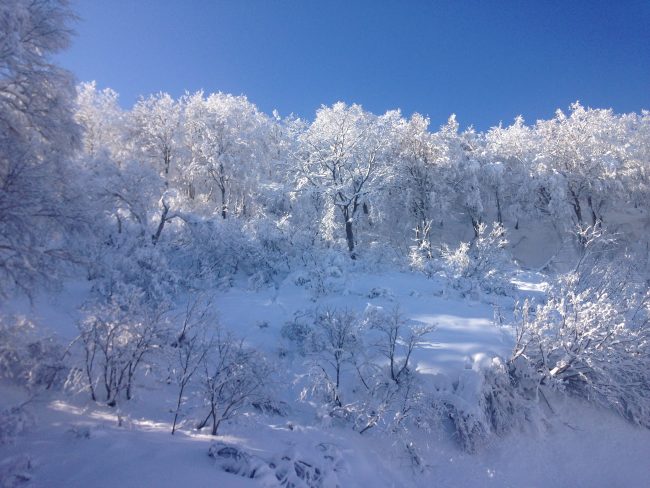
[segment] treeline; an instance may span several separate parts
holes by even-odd
[[[650,113],[616,115],[611,110],[589,109],[575,103],[568,114],[558,111],[555,118],[527,126],[520,117],[509,127],[498,126],[480,134],[471,129],[461,131],[454,117],[434,132],[428,119],[418,114],[405,118],[398,110],[377,116],[356,105],[337,104],[319,109],[313,121],[265,115],[243,96],[195,93],[176,100],[164,93],[141,99],[130,111],[121,110],[114,90],[100,90],[92,83],[79,86],[75,118],[83,129],[82,165],[99,177],[90,185],[103,204],[101,211],[112,234],[124,233],[126,226],[157,243],[163,236],[166,224],[174,220],[176,231],[196,220],[256,222],[254,232],[269,226],[292,242],[292,249],[317,246],[346,248],[353,259],[373,247],[389,245],[405,251],[415,246],[431,248],[444,241],[444,232],[461,224],[469,238],[478,236],[480,223],[498,222],[508,230],[554,228],[554,235],[582,246],[579,229],[604,226],[610,231],[625,233],[648,223]]]

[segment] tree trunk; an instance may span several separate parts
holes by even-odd
[[[227,213],[226,190],[226,179],[224,173],[224,168],[223,163],[219,163],[219,169],[218,184],[220,189],[221,195],[222,212],[221,213],[223,219],[227,219]]]
[[[588,204],[591,212],[592,224],[594,228],[598,227],[601,224],[602,220],[597,214],[594,208],[593,201],[591,196],[590,195],[587,199]]]
[[[354,238],[352,217],[355,212],[351,212],[350,205],[340,207],[345,224],[346,239],[351,259],[357,259],[354,251]]]
[[[163,201],[163,210],[158,227],[156,232],[152,237],[152,242],[155,246],[156,245],[159,239],[167,219],[167,215],[169,210],[169,207]]]
[[[92,356],[86,347],[86,368],[85,368],[92,400],[96,401],[97,399],[93,382],[93,377],[92,372],[94,360],[95,353],[93,349]]]
[[[336,368],[336,386],[335,395],[334,399],[336,404],[340,407],[342,404],[340,400],[339,392],[340,382],[340,375],[341,365],[339,361],[337,359]]]
[[[495,191],[497,210],[497,220],[499,224],[503,224],[502,211],[501,207],[500,196],[498,190]]]
[[[167,147],[165,147],[163,151],[164,153],[164,164],[165,184],[166,189],[169,185],[169,176],[171,157],[171,149]]]
[[[135,371],[135,367],[133,367],[133,369],[130,365],[128,369],[127,379],[126,396],[127,400],[131,400],[132,398],[132,384]]]
[[[211,435],[216,436],[218,432],[218,429],[220,425],[221,421],[221,419],[217,420],[216,418],[216,414],[214,414],[213,417],[213,423],[212,428]]]
[[[471,216],[472,228],[473,226],[474,234],[474,239],[478,238],[479,234],[479,228],[481,223],[481,218],[476,218],[473,216]]]
[[[226,196],[226,192],[225,187],[221,187],[221,198],[222,206],[221,215],[223,219],[227,219],[227,211]]]
[[[354,251],[354,240],[352,220],[346,218],[345,227],[346,234],[346,238],[351,259],[357,259]]]
[[[200,430],[206,426],[212,414],[211,410],[203,421],[199,422],[196,427],[197,430]]]
[[[574,212],[578,221],[578,224],[582,226],[583,222],[582,212],[581,207],[580,201],[576,193],[571,189],[570,190],[573,202],[571,203],[574,210]]]

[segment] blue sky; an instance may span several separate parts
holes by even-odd
[[[267,113],[276,107],[282,115],[292,113],[311,119],[319,105],[341,101],[360,104],[377,114],[396,107],[408,115],[416,111],[430,116],[434,128],[442,124],[451,113],[456,113],[462,126],[473,125],[481,131],[502,121],[508,125],[519,113],[529,122],[552,116],[556,108],[564,108],[577,99],[585,105],[625,112],[650,109],[650,0],[503,0],[408,1],[388,0],[361,1],[263,0],[72,0],[79,19],[72,47],[57,59],[81,81],[96,80],[100,87],[110,87],[119,92],[123,106],[130,107],[139,96],[165,90],[174,96],[199,89],[245,95]]]

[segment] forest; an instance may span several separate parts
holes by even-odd
[[[0,7],[0,392],[0,479],[9,487],[40,479],[23,437],[36,433],[51,401],[97,410],[121,427],[146,410],[162,416],[165,434],[209,437],[209,455],[224,476],[249,478],[270,486],[348,486],[355,473],[332,445],[273,461],[224,438],[285,421],[288,429],[339,429],[343,436],[371,436],[406,458],[407,474],[426,481],[428,439],[444,436],[462,455],[479,456],[497,440],[550,425],[563,409],[594,409],[630,423],[646,445],[650,426],[650,111],[627,114],[575,104],[533,124],[520,118],[482,132],[462,127],[453,114],[438,128],[423,114],[405,115],[396,109],[377,115],[352,102],[319,107],[312,120],[261,111],[243,95],[195,92],[176,98],[163,92],[142,97],[131,109],[121,106],[118,93],[91,81],[78,84],[52,57],[70,44],[73,15],[66,2],[7,0]],[[476,355],[462,353],[458,364],[427,373],[426,364],[445,363],[434,345],[452,329],[437,315],[459,313],[477,306],[485,320],[475,342],[493,333],[506,338]],[[44,309],[44,296],[65,304],[66,319]],[[75,425],[75,438],[95,438],[94,428]],[[283,313],[262,308],[266,298]]]

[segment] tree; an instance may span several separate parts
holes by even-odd
[[[185,400],[184,396],[193,379],[196,372],[204,362],[214,345],[212,339],[208,333],[208,326],[215,324],[215,318],[210,312],[210,303],[197,298],[189,301],[184,314],[182,327],[175,341],[171,344],[172,354],[175,358],[170,372],[178,386],[178,397],[172,427],[171,434],[174,435],[181,412],[182,406]]]
[[[201,91],[184,99],[185,113],[184,129],[185,143],[190,160],[187,170],[192,176],[192,180],[204,180],[203,190],[209,200],[218,198],[222,218],[226,219],[228,215],[249,215],[256,196],[257,186],[267,170],[267,147],[271,124],[267,117],[243,96],[236,96],[220,93],[211,94],[205,99]]]
[[[84,351],[84,369],[91,398],[96,401],[98,396],[97,388],[103,387],[106,403],[110,406],[115,406],[124,392],[127,400],[131,399],[136,375],[150,355],[161,347],[167,331],[166,319],[167,307],[151,305],[144,293],[131,286],[119,285],[108,299],[98,301],[87,306],[88,314],[78,325],[80,332],[80,338]]]
[[[410,368],[413,351],[420,345],[423,337],[435,330],[435,325],[420,325],[408,322],[397,306],[388,313],[379,307],[369,307],[366,313],[366,320],[370,329],[379,332],[379,338],[375,345],[379,353],[385,357],[389,363],[388,371],[392,381],[399,384],[410,374]]]
[[[168,186],[175,159],[179,150],[179,134],[181,110],[181,105],[166,93],[158,93],[147,98],[139,100],[130,114],[131,118],[130,136],[134,154],[141,156],[160,171],[164,178],[166,186]]]
[[[331,392],[333,402],[340,407],[342,405],[340,392],[344,365],[354,362],[356,353],[360,345],[360,325],[357,316],[349,310],[327,310],[317,316],[313,332],[314,333],[313,344],[315,348],[316,362],[323,375],[326,385],[326,389]]]
[[[56,266],[61,260],[71,256],[63,247],[62,231],[78,228],[82,223],[71,184],[74,179],[70,170],[71,157],[79,143],[79,129],[73,118],[74,88],[70,74],[50,62],[52,55],[68,46],[71,33],[69,26],[73,16],[65,0],[7,0],[0,3],[0,294],[6,294],[13,286],[29,293],[36,283],[47,281],[56,274]]]
[[[520,385],[526,385],[536,397],[546,388],[556,388],[613,409],[633,423],[650,428],[650,294],[645,283],[636,277],[631,263],[616,259],[610,261],[603,258],[611,247],[612,241],[601,236],[600,229],[593,229],[580,238],[585,244],[585,252],[574,270],[557,278],[546,303],[533,308],[527,301],[518,311],[519,321],[516,325],[516,344],[509,361],[510,373]]]
[[[402,221],[400,237],[406,232],[415,230],[415,247],[430,249],[431,245],[430,233],[434,220],[439,220],[441,214],[449,204],[449,200],[445,193],[449,192],[446,179],[450,166],[447,147],[437,136],[429,132],[429,119],[415,113],[408,121],[400,125],[397,135],[396,153],[397,169],[393,183],[389,188],[390,195],[383,196],[393,214],[401,211],[388,222],[388,227],[395,227]]]
[[[442,202],[442,208],[453,206],[457,213],[469,217],[475,237],[476,237],[479,224],[483,221],[485,210],[480,179],[481,166],[480,161],[483,144],[482,135],[475,132],[472,128],[459,132],[459,125],[453,113],[445,124],[433,135],[433,139],[443,171],[441,177],[444,194],[443,198],[448,202]]]
[[[500,125],[489,130],[486,135],[486,142],[484,150],[484,163],[481,178],[487,192],[492,194],[494,203],[496,207],[496,221],[503,225],[507,217],[515,218],[514,228],[518,229],[522,218],[528,217],[532,220],[534,216],[540,216],[535,205],[542,196],[537,185],[539,181],[534,172],[537,142],[536,132],[525,124],[522,117],[517,117],[511,126],[504,128]],[[531,195],[538,195],[538,198],[531,198]]]
[[[77,88],[76,109],[75,118],[83,129],[83,136],[82,140],[85,156],[91,159],[102,159],[103,164],[108,163],[100,157],[104,154],[109,157],[117,163],[121,160],[125,142],[125,130],[124,123],[125,115],[118,102],[118,94],[113,90],[109,88],[98,90],[95,81],[87,83],[82,83]]]
[[[326,217],[335,212],[339,212],[345,231],[345,237],[351,258],[356,259],[355,248],[354,220],[358,217],[359,210],[368,211],[368,196],[377,190],[388,179],[389,167],[384,159],[391,140],[391,132],[395,119],[400,117],[398,112],[390,112],[380,118],[366,112],[358,105],[348,106],[340,101],[331,107],[322,107],[317,113],[316,118],[309,128],[299,137],[300,149],[297,155],[298,170],[297,189],[301,190],[312,186],[325,195],[328,208],[325,212]],[[336,225],[332,222],[325,221],[320,225]]]
[[[576,226],[582,227],[602,225],[603,214],[609,204],[616,202],[620,198],[616,182],[618,173],[624,168],[624,150],[627,138],[623,126],[610,110],[585,109],[577,102],[571,105],[571,112],[568,116],[558,109],[554,119],[547,121],[538,121],[535,129],[539,138],[539,145],[536,170],[548,183],[543,187],[549,192],[548,207],[551,214],[565,230],[573,231]],[[580,246],[584,247],[585,242],[579,241]]]
[[[245,346],[243,341],[218,328],[214,335],[213,347],[209,354],[205,357],[201,366],[202,372],[202,390],[208,413],[204,420],[197,425],[197,429],[202,429],[211,422],[211,435],[217,435],[221,423],[232,418],[240,413],[242,409],[254,401],[261,398],[270,373],[269,366],[259,353]]]

